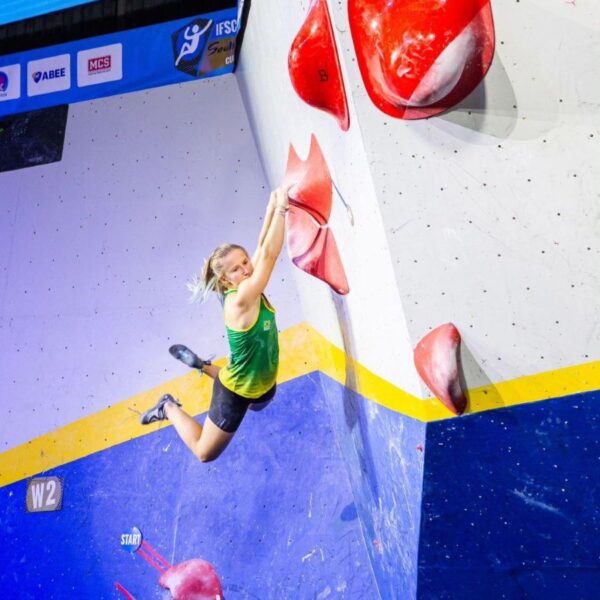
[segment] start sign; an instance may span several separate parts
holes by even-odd
[[[131,553],[135,552],[140,546],[142,542],[143,538],[141,531],[135,526],[128,531],[121,534],[120,540],[121,548]]]

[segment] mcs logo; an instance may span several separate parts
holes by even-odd
[[[117,43],[104,46],[91,48],[79,51],[77,54],[77,85],[80,87],[102,84],[109,82],[121,80],[123,77],[122,44]]]
[[[109,71],[111,68],[111,55],[99,57],[88,59],[88,74],[99,73]]]
[[[201,61],[213,23],[213,20],[199,18],[195,19],[185,26],[173,33],[171,37],[173,50],[174,65],[177,69],[195,77],[200,76],[200,67]]]

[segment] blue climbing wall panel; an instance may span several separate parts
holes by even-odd
[[[417,555],[421,514],[421,498],[426,424],[410,418],[369,401],[326,376],[321,374],[322,384],[332,418],[333,427],[338,437],[351,483],[359,515],[364,529],[367,548],[382,598],[415,598],[417,584]]]
[[[476,589],[477,597],[590,600],[598,597],[600,582],[600,392],[594,392],[507,408],[429,424],[427,431],[420,548],[418,597],[424,599],[471,600]]]
[[[308,375],[280,386],[276,401],[264,411],[247,415],[234,441],[217,462],[203,465],[197,461],[178,439],[172,427],[163,427],[148,435],[44,473],[63,477],[65,488],[62,512],[26,514],[24,503],[26,484],[25,480],[0,489],[0,519],[5,536],[0,548],[0,588],[4,598],[37,599],[91,598],[98,599],[122,597],[114,585],[116,581],[137,599],[162,598],[164,592],[157,584],[160,573],[137,554],[120,549],[120,535],[137,526],[150,546],[172,564],[199,557],[213,563],[222,581],[226,599],[245,599],[338,597],[362,599],[378,597],[350,487],[316,375]]]

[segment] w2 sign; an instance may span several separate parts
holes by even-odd
[[[63,490],[63,485],[62,480],[58,477],[45,477],[32,479],[28,483],[26,498],[26,506],[27,512],[44,512],[60,510],[62,508]]]

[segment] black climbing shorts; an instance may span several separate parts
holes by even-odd
[[[255,399],[249,399],[239,395],[225,387],[217,376],[214,380],[211,402],[208,415],[212,422],[223,431],[230,433],[234,433],[238,428],[246,412],[251,404],[259,404],[272,400],[275,394],[276,389],[276,385],[259,397]]]

